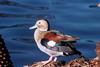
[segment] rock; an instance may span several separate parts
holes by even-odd
[[[61,62],[55,62],[51,61],[51,62],[45,65],[44,66],[42,62],[37,62],[32,64],[32,65],[26,67],[59,67],[63,66],[63,63]],[[25,67],[25,66],[24,65],[24,67]]]
[[[99,58],[100,60],[100,42],[97,42],[96,45],[96,50],[95,50],[97,55]]]
[[[100,42],[99,40],[96,44],[96,51],[95,49],[97,57],[95,58],[94,58],[98,63],[98,67],[100,67]]]
[[[96,49],[95,49],[97,56],[94,58],[88,61],[87,61],[83,58],[77,58],[68,62],[64,62],[60,61],[54,62],[53,61],[45,65],[42,64],[40,60],[40,62],[33,63],[32,65],[28,65],[24,67],[100,67],[100,42],[97,42],[96,45]]]
[[[13,67],[12,62],[10,59],[9,53],[5,45],[4,41],[1,37],[1,34],[0,36],[0,67]]]
[[[89,61],[85,61],[84,58],[78,58],[71,61],[67,62],[65,62],[60,61],[54,62],[53,61],[45,65],[44,65],[40,62],[33,63],[32,65],[26,67],[98,67],[97,64],[98,64],[97,61],[93,60]]]

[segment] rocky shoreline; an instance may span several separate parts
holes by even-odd
[[[88,61],[87,61],[83,58],[77,58],[68,62],[64,62],[60,61],[54,62],[53,61],[45,65],[44,65],[40,62],[42,61],[34,63],[31,65],[26,65],[23,67],[100,67],[100,42],[97,42],[96,45],[96,50],[95,48],[96,54],[97,56],[94,58]]]
[[[12,61],[10,60],[10,56],[8,51],[5,45],[5,43],[0,34],[0,67],[13,67]]]

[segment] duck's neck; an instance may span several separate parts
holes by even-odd
[[[37,29],[36,29],[34,33],[34,38],[37,44],[37,42],[38,42],[43,38],[45,31],[41,31]]]
[[[41,39],[43,38],[46,31],[42,31],[38,29],[36,29],[34,33],[34,37],[35,41],[39,47],[39,44],[37,43],[41,43]]]
[[[37,29],[36,29],[34,33],[34,38],[37,45],[40,50],[45,51],[43,50],[44,48],[41,43],[41,39],[42,39],[45,33],[45,31],[41,31]]]

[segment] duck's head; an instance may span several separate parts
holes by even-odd
[[[36,24],[28,29],[35,29],[36,28],[41,31],[47,31],[48,29],[48,21],[43,19],[36,21]]]
[[[97,3],[97,7],[100,7],[100,3]]]

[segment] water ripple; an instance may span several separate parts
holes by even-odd
[[[36,18],[34,19],[41,18],[54,19],[56,17],[54,15],[46,14],[12,14],[0,13],[0,17],[4,17],[13,18]]]
[[[44,6],[36,7],[31,6],[33,5],[30,5],[26,4],[28,5],[25,4],[14,2],[6,0],[3,1],[2,2],[1,0],[0,5],[4,5],[13,6],[25,8],[35,10],[48,10],[49,8]]]
[[[21,27],[27,28],[33,24],[14,24],[16,25],[4,26],[0,26],[0,29],[5,29],[8,28],[6,29],[11,28],[23,28]]]
[[[20,37],[22,38],[12,38],[12,40],[13,40],[25,43],[33,43],[33,39],[27,38],[23,37],[25,38]]]

